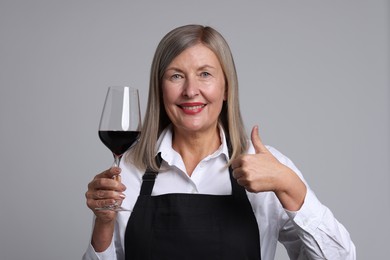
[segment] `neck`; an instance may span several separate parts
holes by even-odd
[[[221,143],[219,132],[219,128],[217,127],[211,131],[205,132],[201,132],[191,133],[180,131],[174,130],[172,145],[173,149],[178,152],[181,156],[185,165],[188,175],[191,176],[193,171],[202,159],[216,151],[220,147]]]

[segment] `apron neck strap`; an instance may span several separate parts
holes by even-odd
[[[141,186],[140,195],[151,195],[154,185],[156,177],[158,173],[158,172],[151,170],[150,167],[148,167],[145,172],[142,178],[143,181]],[[155,158],[157,165],[160,168],[162,160],[161,155],[161,153],[158,153]]]

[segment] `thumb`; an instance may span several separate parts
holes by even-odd
[[[254,147],[256,153],[260,153],[268,151],[268,150],[263,144],[259,135],[259,133],[258,126],[256,125],[252,128],[251,135],[251,140]]]

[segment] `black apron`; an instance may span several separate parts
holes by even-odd
[[[257,222],[244,188],[238,184],[232,176],[232,171],[229,167],[230,178],[232,187],[232,195],[179,194],[167,194],[155,196],[151,196],[157,172],[147,170],[144,175],[140,193],[128,222],[125,234],[125,260],[132,260],[246,260],[260,260],[260,238]],[[161,156],[158,161],[160,166]]]

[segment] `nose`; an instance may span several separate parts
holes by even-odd
[[[199,86],[197,81],[195,78],[187,77],[187,78],[184,84],[183,89],[183,96],[187,97],[188,98],[192,98],[197,96],[198,94],[199,96]]]

